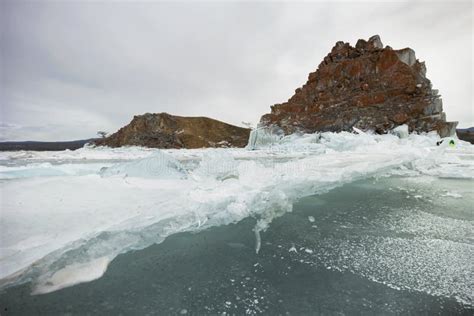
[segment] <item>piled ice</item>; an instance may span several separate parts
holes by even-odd
[[[276,144],[282,139],[284,135],[282,131],[277,128],[273,127],[259,127],[252,130],[250,134],[248,144],[246,148],[251,149],[255,149],[259,147],[264,146]]]
[[[407,138],[409,135],[409,129],[407,125],[403,124],[395,128],[390,132],[400,138]]]
[[[394,175],[409,177],[424,174],[437,177],[474,178],[474,146],[458,140],[455,147],[436,146],[439,139],[435,134],[419,135],[375,135],[363,133],[358,135],[345,132],[282,136],[269,133],[252,134],[248,149],[154,150],[137,148],[105,149],[86,148],[75,152],[43,153],[30,152],[2,154],[0,175],[4,180],[0,182],[0,189],[3,195],[0,233],[1,286],[34,280],[36,293],[43,293],[88,280],[83,274],[99,277],[113,258],[121,253],[160,242],[170,234],[232,223],[250,216],[256,219],[256,233],[267,228],[272,219],[292,210],[293,202],[304,196],[325,192],[345,183],[369,177]],[[41,163],[42,173],[32,172]],[[257,238],[257,251],[260,245]]]

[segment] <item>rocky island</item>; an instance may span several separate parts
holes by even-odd
[[[364,130],[372,130],[378,133],[385,133],[397,126],[407,124],[410,132],[422,132],[437,131],[441,137],[454,135],[457,122],[447,122],[438,90],[432,89],[431,81],[427,79],[425,63],[418,60],[411,48],[396,50],[388,46],[384,47],[379,36],[375,35],[367,41],[360,39],[354,47],[341,41],[337,42],[330,52],[319,65],[317,70],[309,74],[306,84],[296,90],[294,95],[285,103],[272,105],[270,114],[263,115],[260,122],[261,126],[271,126],[281,128],[286,135],[296,132],[311,133],[321,131],[329,131],[333,132],[350,131],[355,127]]]
[[[411,48],[395,50],[388,46],[384,47],[379,36],[375,35],[366,40],[360,39],[354,47],[341,41],[337,42],[330,52],[319,65],[316,71],[309,74],[307,82],[295,91],[294,95],[286,102],[273,105],[270,113],[262,116],[259,125],[263,127],[270,127],[286,134],[301,133],[353,131],[354,127],[363,130],[371,130],[381,134],[386,133],[398,126],[406,124],[411,132],[424,132],[437,131],[441,137],[455,135],[457,122],[447,122],[438,90],[432,89],[432,84],[426,76],[426,67],[424,62],[420,62]],[[161,113],[147,114],[135,116],[131,122],[109,137],[95,141],[96,145],[115,147],[130,145],[160,148],[245,147],[248,141],[250,129],[235,126],[206,117],[184,117]]]
[[[95,141],[95,145],[112,147],[129,146],[140,146],[156,148],[188,148],[219,147],[242,147],[246,146],[250,133],[250,129],[231,125],[220,121],[205,117],[188,117],[176,116],[165,113],[155,113],[157,114],[145,113],[147,114],[134,116],[130,123],[108,137]]]

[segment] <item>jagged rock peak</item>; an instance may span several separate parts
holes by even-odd
[[[395,50],[388,46],[384,48],[380,36],[374,35],[367,40],[359,39],[354,47],[341,41],[337,42],[330,52],[319,65],[317,70],[309,74],[307,82],[301,87],[295,90],[295,94],[287,102],[270,107],[272,112],[261,117],[261,125],[271,125],[279,127],[286,133],[326,131],[351,131],[353,127],[365,130],[373,130],[379,133],[385,133],[401,124],[407,124],[411,132],[426,132],[435,130],[442,136],[453,135],[457,122],[447,122],[438,91],[432,89],[431,83],[426,77],[426,64],[418,60],[413,49],[407,48]]]

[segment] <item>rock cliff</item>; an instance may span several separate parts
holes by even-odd
[[[235,126],[216,120],[205,117],[187,117],[175,116],[165,113],[161,113],[153,114],[147,113],[143,115],[134,116],[133,120],[127,125],[108,137],[96,141],[95,145],[103,145],[112,147],[129,146],[141,146],[159,148],[191,148],[214,147],[245,147],[249,138],[250,129]]]
[[[395,50],[388,46],[383,47],[379,36],[375,35],[367,41],[359,40],[353,48],[349,43],[338,42],[320,64],[315,72],[309,74],[306,84],[296,90],[294,95],[285,103],[273,105],[270,113],[261,117],[261,125],[279,127],[285,133],[327,131],[351,131],[353,126],[363,130],[373,130],[378,133],[385,133],[399,125],[408,124],[410,132],[426,132],[436,130],[442,137],[454,134],[457,122],[446,122],[446,117],[442,107],[442,101],[437,90],[432,89],[431,83],[426,77],[426,65],[417,59],[413,50],[409,48]]]

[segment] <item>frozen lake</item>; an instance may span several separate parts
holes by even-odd
[[[460,141],[454,147],[436,146],[437,135],[412,135],[403,139],[390,135],[325,134],[305,135],[257,145],[254,149],[157,150],[138,148],[86,148],[75,151],[53,152],[3,152],[0,157],[0,186],[2,197],[0,260],[0,299],[2,314],[30,314],[37,311],[47,314],[115,313],[124,311],[141,313],[246,314],[362,313],[391,314],[424,312],[446,314],[472,312],[473,296],[474,146]]]

